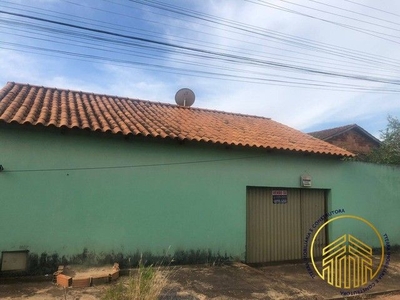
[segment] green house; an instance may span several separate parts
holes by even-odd
[[[363,223],[333,222],[320,231],[314,242],[314,255],[321,255],[322,248],[351,227],[351,233],[373,248],[380,248],[379,240],[386,233],[392,244],[400,244],[400,168],[349,161],[352,153],[267,118],[83,92],[13,83],[7,83],[0,91],[0,199],[0,251],[27,251],[34,253],[55,253],[70,258],[84,251],[103,257],[111,253],[131,254],[137,252],[158,255],[180,251],[203,251],[249,262],[264,262],[300,259],[311,253],[303,254],[310,230],[337,216],[350,215],[367,220],[381,237],[377,239]]]

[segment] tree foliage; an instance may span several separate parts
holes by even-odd
[[[393,164],[400,165],[400,122],[398,118],[392,116],[388,116],[388,123],[386,129],[381,131],[381,138],[382,142],[381,146],[372,152],[368,157],[368,161],[376,163],[385,164]]]

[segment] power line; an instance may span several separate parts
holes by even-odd
[[[82,48],[89,49],[105,51],[112,53],[121,54],[130,54],[132,53],[131,49],[117,48],[109,46],[103,43],[99,44],[86,41],[87,40],[80,41],[78,36],[74,33],[74,35],[69,38],[65,37],[61,37],[58,35],[51,35],[42,33],[38,36],[37,32],[33,29],[38,28],[35,24],[27,24],[27,30],[21,30],[23,32],[27,32],[27,35],[15,33],[20,30],[15,27],[17,26],[12,26],[14,32],[12,36],[18,36],[23,37],[27,39],[32,39],[40,41],[51,42],[67,46],[72,44]],[[220,69],[234,71],[244,71],[241,69],[237,69],[230,67],[213,65],[205,63],[197,63],[189,60],[174,58],[173,61],[199,66],[213,67],[216,69]],[[152,54],[147,51],[142,52],[135,52],[137,57],[152,58],[157,56]],[[15,25],[20,24],[19,22],[9,21],[5,24]],[[330,69],[347,70],[342,68],[331,67]],[[256,73],[268,75],[265,72],[261,73],[252,71],[252,73]],[[7,25],[6,25],[0,27],[7,28]],[[319,66],[319,65],[314,63],[314,66]],[[296,60],[292,60],[292,62],[296,62]],[[278,77],[281,75],[273,75]],[[43,37],[48,37],[47,39]],[[352,71],[348,69],[347,71]],[[0,19],[0,23],[2,22]],[[284,60],[287,61],[291,60]]]
[[[326,75],[351,79],[364,80],[368,81],[388,83],[398,85],[399,81],[392,81],[382,78],[343,74],[314,69],[307,67],[300,67],[293,65],[264,60],[225,53],[210,51],[202,49],[178,45],[172,43],[160,41],[129,35],[117,33],[109,31],[86,27],[69,23],[51,20],[18,13],[14,13],[0,10],[0,14],[4,14],[19,17],[67,27],[102,34],[109,36],[117,37],[140,42],[177,49],[186,50],[190,52],[200,53],[210,55],[210,58],[216,57],[219,59],[223,59],[245,61],[252,64],[257,64],[301,71],[322,75]],[[135,44],[139,46],[142,44]]]
[[[373,93],[399,93],[400,90],[387,88],[388,87],[363,87],[363,86],[331,82],[319,83],[322,81],[312,81],[300,78],[297,80],[310,81],[308,82],[300,82],[285,80],[279,80],[262,77],[239,76],[237,75],[209,72],[198,70],[194,72],[190,72],[184,69],[169,67],[153,64],[117,59],[112,59],[99,56],[84,54],[70,52],[58,50],[54,50],[24,45],[22,49],[8,48],[0,45],[0,49],[8,49],[15,50],[26,53],[34,53],[25,49],[27,48],[58,54],[45,54],[46,56],[61,57],[73,57],[74,59],[91,62],[100,61],[119,66],[127,66],[132,65],[136,68],[141,68],[145,70],[152,68],[158,69],[162,72],[196,77],[199,78],[212,78],[222,80],[262,84],[268,83],[269,85],[276,86],[294,87],[320,90],[339,91],[345,91],[350,92],[361,91]],[[288,78],[287,76],[283,76],[281,77]],[[318,82],[316,83],[309,83],[311,82]],[[39,51],[37,54],[41,54]]]
[[[30,169],[10,170],[6,169],[1,172],[6,173],[20,173],[43,172],[54,172],[77,171],[88,171],[111,170],[125,169],[142,168],[149,168],[171,166],[187,165],[212,163],[230,161],[251,159],[265,157],[258,154],[258,156],[250,156],[230,158],[220,159],[201,160],[193,161],[174,162],[164,163],[141,164],[133,165],[111,166],[87,167],[63,168],[50,168],[34,169]]]
[[[384,10],[374,7],[370,6],[357,2],[349,0],[344,0],[344,1],[355,4],[361,6],[365,7],[378,11],[388,14],[395,16],[400,17],[400,15],[395,13]]]
[[[294,56],[290,59],[279,59],[251,51],[246,55],[241,48],[230,49],[221,47],[217,44],[207,49],[200,48],[201,44],[192,39],[183,47],[175,42],[165,42],[155,39],[149,39],[151,35],[145,34],[145,38],[136,35],[120,33],[122,28],[109,23],[110,26],[99,26],[98,21],[86,18],[78,24],[57,21],[41,17],[18,13],[8,12],[10,17],[21,19],[20,21],[4,18],[0,20],[6,28],[15,25],[22,27],[31,35],[18,34],[26,39],[48,42],[48,44],[78,47],[76,51],[68,51],[51,47],[33,47],[28,44],[15,43],[7,45],[14,49],[25,52],[29,49],[38,53],[53,53],[57,55],[89,61],[100,61],[112,64],[149,67],[176,74],[187,74],[227,80],[286,86],[305,87],[317,89],[327,89],[337,91],[344,91],[399,92],[396,88],[366,86],[360,83],[388,84],[396,86],[400,83],[397,79],[384,76],[369,75],[365,72],[358,74],[359,70],[354,69],[354,75],[351,69],[340,68],[336,62],[333,66],[329,61],[319,63],[315,60],[302,60]],[[383,72],[397,71],[400,65],[396,60],[383,57],[373,56],[365,53],[299,38],[274,32],[274,37],[257,27],[244,25],[240,23],[202,14],[203,21],[207,22],[211,21],[240,32],[245,32],[287,43],[291,45],[314,51],[324,51],[330,55],[353,60],[351,67],[374,68],[375,74],[380,64],[387,64]],[[174,67],[164,64],[113,58],[106,55],[98,55],[83,53],[90,49],[96,51],[106,52],[130,56],[134,53],[136,58],[155,59],[159,61],[159,55],[163,53],[168,54],[174,53],[180,56],[169,60],[181,64],[198,66],[189,71],[179,67]],[[317,76],[326,76],[344,80],[360,81],[358,83],[347,83],[322,80]],[[196,14],[192,10],[185,9],[187,15],[196,19]],[[301,77],[283,75],[288,72],[293,72],[304,75]],[[179,7],[168,5],[174,13],[179,13]],[[263,71],[266,67],[271,70],[275,70],[282,73],[267,73]],[[148,0],[146,4],[156,2],[163,10],[162,2]],[[43,10],[42,16],[51,17],[50,11]],[[201,70],[213,68],[213,72]],[[189,60],[190,56],[200,61]],[[249,70],[237,67],[248,66]],[[27,12],[35,13],[31,8]],[[46,23],[56,25],[50,27]],[[137,48],[132,53],[132,47]],[[312,61],[313,67],[308,65]],[[64,21],[69,19],[61,17]],[[69,3],[75,3],[71,1],[65,1]],[[291,57],[280,55],[279,57]]]
[[[334,52],[330,53],[335,55],[344,57],[350,53],[357,53],[349,49],[342,48],[344,52],[340,53]],[[348,58],[357,59],[361,61],[366,61],[366,57],[372,58],[369,54],[365,53],[360,53],[360,54],[357,58],[353,56],[352,56]],[[97,9],[103,12],[108,13],[119,15],[132,18],[132,16],[126,14],[116,13],[109,10],[99,9]],[[86,8],[86,4],[85,6],[80,3],[76,3],[71,1],[65,1],[67,0],[64,1],[71,4],[78,5]],[[272,48],[281,51],[288,51],[287,49],[281,48],[276,48],[269,46],[269,48]],[[394,61],[387,58],[381,57],[381,59],[384,59],[388,62],[385,62],[385,63],[389,63],[389,61]],[[236,23],[242,25],[242,27],[246,27],[246,25],[241,23],[235,22]],[[321,51],[324,48],[316,48],[315,50]],[[116,3],[116,4],[121,6],[128,7],[128,6],[121,4]],[[194,40],[189,38],[189,39],[185,38],[185,42],[186,44],[188,40]],[[91,6],[88,7],[91,9],[96,9],[96,7]],[[263,36],[266,38],[271,38],[271,36]],[[305,49],[313,50],[312,48],[308,47]],[[275,34],[282,35],[277,32],[273,32]],[[261,44],[256,44],[249,42],[253,45],[259,45]],[[211,43],[207,43],[207,47],[209,47]],[[254,30],[260,31],[253,26]],[[308,43],[312,43],[313,42],[309,40],[308,39]],[[200,33],[204,33],[205,32],[196,31]],[[381,60],[380,63],[384,63],[384,61]],[[206,33],[209,35],[213,35],[214,34]],[[307,41],[306,39],[299,39],[302,40]],[[249,33],[253,32],[250,29]],[[325,44],[323,43],[319,43],[320,45]],[[199,13],[197,12],[194,14],[196,15]],[[219,18],[213,17],[217,20]],[[222,36],[214,35],[215,36],[221,37]],[[229,39],[239,41],[236,39]],[[314,53],[313,58],[316,57]],[[155,22],[161,24],[163,23],[157,22]],[[225,26],[230,26],[226,24],[225,24]],[[142,20],[146,21],[147,20],[141,19]],[[287,35],[285,35],[289,37],[291,36]],[[296,52],[294,51],[289,51],[292,52]],[[151,31],[147,31],[148,33]],[[282,41],[280,42],[284,42],[286,41]],[[154,21],[149,20],[152,22]],[[292,45],[296,46],[295,44]],[[327,44],[324,45],[328,46]],[[339,49],[338,47],[335,48]],[[329,46],[332,47],[332,45]],[[248,51],[248,49],[245,50]],[[105,1],[107,0],[102,0]],[[111,1],[106,1],[109,2]],[[296,37],[291,37],[294,38]]]
[[[280,0],[280,1],[293,5],[301,7],[319,12],[321,12],[335,16],[355,21],[379,27],[396,31],[400,31],[400,29],[386,26],[371,22],[352,17],[346,16],[336,13],[320,9],[304,5],[303,5],[286,0]],[[309,0],[309,1],[341,10],[354,13],[356,12],[350,10],[327,4],[317,1],[313,0]],[[386,20],[374,17],[364,14],[357,13],[361,15],[376,19],[382,20],[386,22],[390,22]],[[400,25],[400,23],[392,22],[390,23],[392,23],[396,25]],[[259,0],[258,1],[266,3],[264,2],[266,1]],[[394,37],[396,36],[391,36]]]
[[[355,14],[370,18],[396,25],[400,25],[400,23],[387,20],[388,19],[378,18],[379,17],[369,15],[352,10],[343,8],[341,7],[332,5],[318,1],[314,0],[309,0],[309,1],[322,5],[337,9],[343,11],[349,12]],[[349,1],[347,2],[351,2],[353,1]],[[400,16],[400,15],[396,15],[398,16]],[[355,3],[354,1],[353,3]],[[397,14],[393,14],[395,15]]]
[[[198,20],[217,24],[225,27],[230,28],[247,35],[250,34],[263,38],[269,39],[295,47],[307,49],[307,50],[323,52],[337,56],[344,57],[351,59],[356,59],[360,61],[367,61],[368,59],[383,62],[393,62],[393,60],[389,58],[380,56],[372,55],[368,53],[359,51],[355,51],[351,49],[314,41],[308,39],[281,33],[279,32],[258,27],[210,15],[197,11],[182,8],[179,6],[174,5],[152,0],[130,0],[131,2],[135,2],[145,6],[148,6],[177,14],[177,17],[183,15]],[[205,24],[211,28],[214,28],[204,23],[197,23],[204,25]],[[228,32],[234,32],[236,31],[225,30]],[[247,1],[251,3],[255,1]],[[155,13],[152,10],[151,13]]]
[[[363,28],[334,21],[304,13],[294,10],[283,7],[278,5],[270,4],[265,1],[259,0],[245,0],[247,1],[256,4],[264,6],[283,11],[302,16],[320,21],[324,22],[341,27],[345,28],[368,35],[397,44],[400,44],[400,42],[392,39],[389,39],[392,38],[399,39],[400,37],[395,35],[382,33],[374,30],[368,29],[368,30]],[[385,38],[384,36],[388,36],[389,38]]]

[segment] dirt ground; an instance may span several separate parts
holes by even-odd
[[[235,299],[345,299],[337,288],[332,287],[319,278],[312,279],[307,273],[303,263],[287,264],[272,266],[266,266],[254,268],[241,263],[233,263],[220,266],[205,266],[201,265],[170,267],[165,269],[168,279],[168,286],[164,289],[161,299],[182,299],[193,300],[216,299],[220,300]],[[0,280],[0,299],[43,299],[86,300],[101,299],[109,285],[101,285],[85,288],[63,288],[52,283],[49,276],[43,276],[41,282],[23,282],[19,280]],[[354,297],[347,297],[347,299],[382,299],[391,300],[400,299],[400,254],[392,255],[388,274],[371,290],[367,293]],[[84,272],[91,275],[101,273],[102,269],[69,270],[78,276]],[[128,278],[123,276],[117,282],[123,281]]]

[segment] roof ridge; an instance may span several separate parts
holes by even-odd
[[[352,128],[356,126],[360,126],[355,123],[353,124],[345,125],[329,128],[315,131],[309,132],[307,133],[310,134],[319,133],[321,132],[332,131],[340,129],[345,129],[347,130],[348,128]]]
[[[133,98],[125,96],[120,96],[108,94],[103,93],[89,92],[78,90],[62,88],[43,86],[26,83],[12,82],[7,82],[7,84],[11,84],[30,87],[41,88],[52,90],[64,91],[69,92],[82,94],[109,97],[113,98],[122,99],[130,101],[145,102],[145,103],[162,105],[181,108],[185,109],[189,109],[189,107],[180,106],[176,104],[157,101],[155,100],[146,100],[137,98]],[[196,107],[190,107],[191,110],[207,111],[209,112],[218,113],[226,115],[233,115],[261,119],[272,120],[271,118],[262,116],[253,115],[234,112],[228,112],[220,110],[204,108]]]
[[[317,131],[307,133],[310,135],[323,140],[325,141],[345,133],[351,130],[357,130],[363,134],[369,137],[377,143],[379,144],[382,142],[363,128],[357,124],[355,122],[354,124],[344,125]]]

